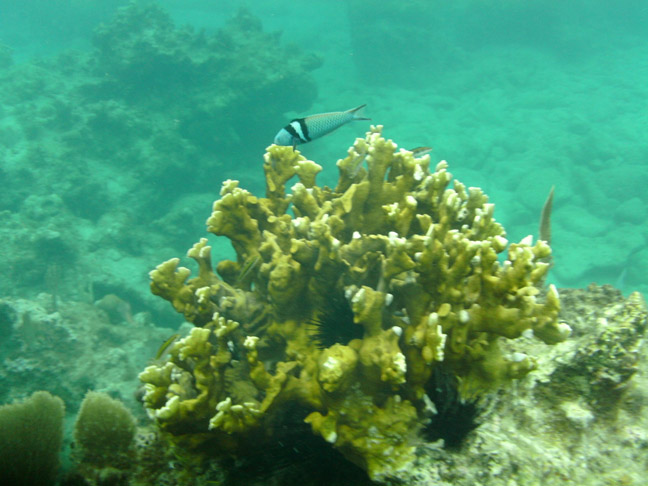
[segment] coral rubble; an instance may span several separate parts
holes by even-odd
[[[311,429],[375,479],[388,479],[413,461],[417,432],[434,416],[434,406],[425,391],[436,369],[452,376],[462,399],[474,398],[534,369],[535,359],[512,348],[501,352],[500,341],[532,334],[549,345],[563,341],[570,333],[569,325],[558,322],[559,300],[555,287],[544,293],[538,288],[547,271],[550,248],[544,241],[508,243],[503,228],[493,218],[494,207],[480,189],[454,182],[443,161],[431,172],[429,156],[418,158],[381,136],[381,127],[373,127],[364,139],[358,139],[338,165],[340,178],[336,188],[318,187],[315,178],[321,167],[290,147],[270,146],[265,156],[266,198],[254,196],[232,180],[225,181],[207,224],[209,232],[230,238],[238,260],[225,260],[212,267],[210,246],[203,237],[187,254],[198,263],[198,275],[190,279],[190,270],[179,266],[179,259],[170,259],[151,272],[151,291],[167,300],[196,326],[187,337],[171,345],[167,362],[147,367],[140,376],[146,387],[144,401],[150,415],[176,445],[197,450],[239,451],[247,444],[273,436],[287,406],[298,404]],[[321,325],[361,328],[360,337],[343,332],[338,343],[321,343]],[[328,306],[345,299],[351,311],[339,311],[337,323]],[[286,184],[295,177],[299,180],[286,192]],[[507,249],[505,260],[497,257]]]
[[[0,403],[24,397],[36,389],[42,389],[58,396],[68,404],[69,410],[75,410],[88,389],[101,390],[121,399],[135,412],[141,410],[132,394],[137,385],[136,373],[170,333],[169,329],[155,327],[146,313],[136,313],[129,322],[124,318],[111,321],[104,310],[90,303],[64,301],[49,294],[40,294],[35,300],[4,298],[0,299],[0,381],[3,385],[0,389]]]

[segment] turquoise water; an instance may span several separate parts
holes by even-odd
[[[205,233],[204,222],[224,180],[232,178],[260,196],[263,192],[262,156],[278,130],[292,118],[366,105],[371,122],[355,122],[299,148],[305,156],[325,166],[318,183],[335,185],[336,164],[356,137],[364,135],[369,123],[384,125],[384,134],[403,147],[432,146],[432,164],[446,159],[454,176],[468,186],[480,186],[496,205],[495,214],[513,242],[536,232],[543,202],[554,185],[553,239],[554,263],[550,280],[560,287],[586,287],[590,282],[613,284],[625,292],[648,290],[648,8],[644,1],[414,1],[324,0],[304,2],[269,0],[219,2],[186,0],[156,2],[160,9],[131,6],[119,0],[0,0],[0,250],[5,266],[0,278],[0,298],[31,299],[44,292],[62,301],[96,302],[114,294],[127,309],[116,313],[128,321],[133,314],[165,334],[182,320],[148,292],[148,272],[162,261],[181,255]],[[212,237],[216,260],[233,256],[227,240]],[[0,392],[0,403],[13,397],[9,392]],[[155,354],[156,340],[143,356]]]
[[[221,159],[211,169],[208,162],[201,168],[210,180],[208,185],[193,182],[190,172],[168,176],[183,187],[172,187],[165,173],[172,161],[156,162],[136,173],[152,159],[170,153],[154,146],[150,139],[99,119],[91,128],[62,115],[41,126],[25,128],[21,117],[33,118],[33,110],[56,98],[61,106],[77,102],[68,87],[82,82],[62,72],[65,63],[55,56],[72,48],[85,55],[93,50],[92,32],[100,22],[108,23],[122,2],[31,1],[1,3],[0,42],[13,57],[15,70],[28,65],[31,87],[19,86],[6,67],[1,82],[12,87],[3,89],[1,147],[5,154],[3,176],[14,194],[5,197],[3,207],[20,213],[30,195],[48,193],[49,176],[57,179],[55,195],[63,198],[64,210],[71,204],[89,206],[78,214],[91,234],[100,216],[121,211],[122,190],[141,200],[161,189],[169,193],[149,214],[130,215],[141,225],[148,225],[191,201],[197,214],[193,225],[175,230],[187,234],[167,254],[177,254],[203,233],[201,224],[223,178],[237,178],[258,190],[261,154],[278,129],[291,118],[319,112],[346,109],[365,102],[372,122],[384,125],[386,135],[404,147],[433,146],[432,161],[447,160],[454,175],[466,184],[482,187],[496,204],[498,217],[514,241],[535,232],[540,208],[552,184],[556,186],[553,222],[555,265],[552,278],[559,286],[582,287],[591,282],[616,284],[626,291],[645,288],[648,263],[645,228],[648,143],[646,96],[648,89],[647,23],[648,9],[639,1],[607,2],[454,2],[362,2],[318,1],[296,9],[290,1],[228,2],[224,5],[198,1],[160,2],[178,26],[189,24],[211,36],[243,5],[262,23],[264,31],[281,33],[281,58],[315,54],[322,66],[307,74],[315,85],[291,99],[293,84],[283,92],[247,93],[234,120],[201,124],[201,116],[209,117],[208,109],[187,114],[195,119],[174,131],[172,126],[164,138],[180,152],[187,142],[199,158]],[[303,148],[304,154],[328,168],[320,179],[323,184],[335,182],[334,162],[368,126],[357,122]],[[87,148],[68,133],[89,129],[103,140],[111,136],[124,150],[108,148],[93,155],[95,166],[78,175],[65,159],[82,157]],[[160,106],[134,109],[135,100],[127,100],[123,106],[112,106],[130,119],[130,126],[145,122],[149,108],[163,124],[165,115]],[[213,132],[232,130],[224,137],[237,142],[220,148],[210,140]],[[106,192],[103,202],[92,201],[94,190],[83,191],[77,185],[101,185]],[[160,104],[176,97],[180,84],[156,92]],[[134,253],[117,238],[110,243],[126,259]],[[281,101],[262,113],[262,125],[257,109],[279,95]],[[244,148],[245,168],[233,161],[235,148]],[[195,94],[185,99],[187,106],[206,102]],[[52,69],[38,71],[33,62],[54,63]],[[151,260],[132,263],[142,274]],[[133,164],[124,175],[120,157]],[[47,153],[45,163],[32,154],[37,150]],[[28,180],[21,180],[18,169],[31,172]],[[65,200],[70,185],[79,193]],[[75,106],[75,116],[84,117],[82,106]],[[11,89],[29,93],[19,100]],[[148,79],[141,78],[141,88],[146,91]],[[27,292],[38,277],[21,289]],[[179,114],[169,109],[170,120]],[[46,164],[46,175],[38,165]]]

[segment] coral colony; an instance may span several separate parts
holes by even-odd
[[[444,161],[430,172],[428,155],[418,158],[382,137],[380,125],[355,142],[338,165],[340,175],[336,189],[316,186],[315,178],[321,167],[290,147],[270,146],[265,156],[266,198],[258,197],[239,187],[237,181],[225,181],[207,224],[209,232],[230,238],[238,261],[220,261],[213,270],[207,239],[202,238],[188,253],[200,266],[196,278],[174,258],[151,271],[151,291],[167,300],[197,327],[170,347],[168,361],[147,367],[140,376],[146,387],[144,402],[151,416],[178,446],[194,449],[236,451],[249,442],[271,437],[288,404],[297,404],[314,431],[376,480],[387,477],[412,462],[415,434],[427,423],[434,407],[425,390],[438,369],[453,377],[459,395],[468,400],[506,381],[523,376],[535,367],[533,358],[519,352],[505,356],[497,346],[500,336],[511,339],[531,333],[546,343],[559,343],[569,335],[569,326],[558,323],[559,298],[553,286],[543,295],[538,286],[548,270],[549,245],[540,240],[533,246],[529,238],[509,245],[503,228],[493,218],[494,207],[480,190],[452,181]],[[339,342],[321,341],[322,325],[361,329],[360,333],[339,332]],[[345,301],[337,321],[327,306]],[[286,193],[286,183],[296,176],[298,180]],[[501,263],[497,256],[508,248],[508,257]]]

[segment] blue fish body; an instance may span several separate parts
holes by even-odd
[[[278,132],[274,140],[275,145],[290,146],[295,146],[321,137],[333,131],[351,121],[358,120],[370,120],[362,115],[362,111],[366,105],[362,105],[346,111],[325,113],[313,115],[293,120]]]

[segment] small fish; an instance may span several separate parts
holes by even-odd
[[[628,271],[628,267],[627,266],[622,269],[622,270],[615,282],[614,287],[622,291],[623,293],[626,289],[626,279]]]
[[[366,105],[363,105],[346,111],[325,113],[312,115],[302,118],[295,119],[279,131],[275,137],[274,142],[276,145],[297,147],[295,146],[301,143],[306,143],[330,133],[348,122],[356,120],[371,120],[361,115]]]
[[[410,149],[410,150],[416,158],[419,158],[423,156],[432,152],[434,148],[430,147],[423,146],[419,147],[418,147]]]
[[[158,350],[156,354],[155,359],[156,360],[160,359],[165,352],[180,336],[181,335],[176,333],[176,334],[171,335],[166,341],[164,341]]]
[[[551,215],[553,202],[554,190],[555,186],[552,186],[548,196],[542,208],[539,226],[539,240],[542,240],[551,246]],[[541,262],[548,264],[550,268],[553,266],[553,255],[551,254],[547,257],[540,259]],[[546,280],[546,274],[537,284],[538,288],[542,288]]]
[[[551,216],[553,200],[554,190],[555,186],[552,186],[544,204],[541,213],[539,228],[539,239],[544,240],[547,244],[551,245]]]
[[[250,258],[247,261],[242,267],[237,278],[236,277],[235,285],[239,285],[250,273],[252,269],[254,269],[261,259],[260,255],[257,255]]]

